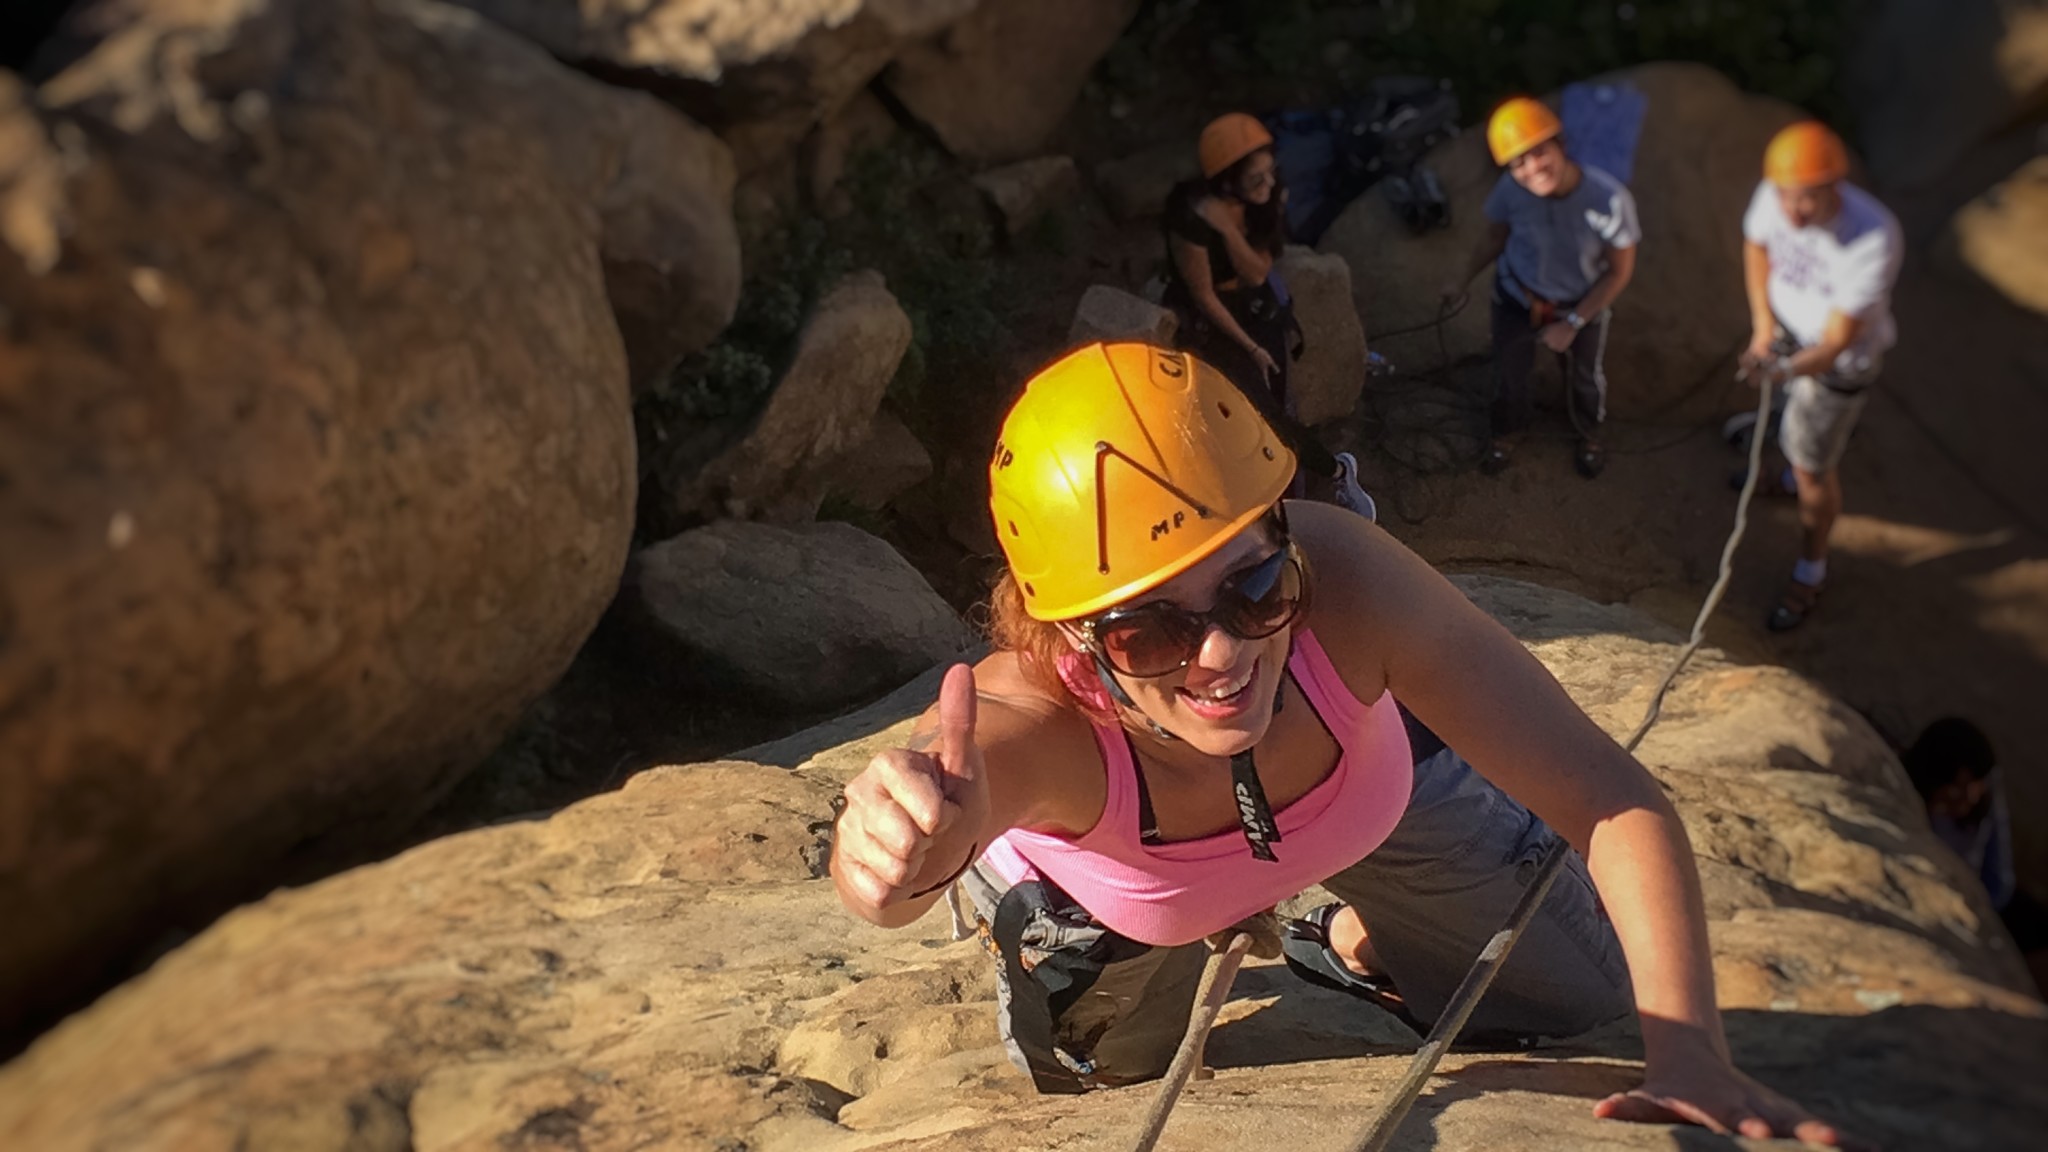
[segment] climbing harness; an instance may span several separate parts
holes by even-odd
[[[1570,846],[1560,837],[1549,846],[1507,920],[1482,949],[1416,1054],[1394,1093],[1355,1143],[1348,1146],[1349,1152],[1385,1152],[1450,1044],[1463,1028],[1536,913],[1564,865]],[[1750,440],[1748,473],[1738,499],[1732,530],[1724,543],[1717,575],[1695,619],[1687,642],[1679,651],[1654,692],[1641,721],[1622,747],[1632,755],[1661,716],[1662,702],[1687,664],[1704,643],[1706,626],[1732,579],[1734,557],[1747,528],[1748,512],[1761,472],[1764,437]],[[1182,1065],[1197,1060],[1250,938],[1240,934],[1223,954],[1213,958],[1206,978],[1209,988],[1146,1118],[1133,1152],[1150,1152],[1192,1069]],[[1768,418],[1772,389],[1768,380],[1758,381],[1758,421]]]

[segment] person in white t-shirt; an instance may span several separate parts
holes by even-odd
[[[1825,125],[1808,120],[1782,129],[1767,147],[1763,176],[1744,218],[1745,278],[1754,331],[1743,358],[1749,381],[1786,389],[1779,443],[1790,468],[1759,478],[1761,492],[1797,496],[1803,537],[1801,553],[1785,593],[1765,622],[1773,632],[1796,628],[1813,612],[1826,579],[1829,534],[1843,504],[1838,465],[1880,369],[1882,355],[1896,340],[1889,295],[1899,273],[1903,244],[1898,220],[1875,197],[1847,182],[1848,156],[1842,141]]]

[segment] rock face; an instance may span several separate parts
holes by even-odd
[[[969,160],[998,163],[1024,159],[1040,149],[1079,94],[1088,73],[1138,11],[1139,0],[982,0],[978,7],[933,40],[904,49],[882,80],[908,111],[929,126],[950,151]]]
[[[911,323],[877,272],[863,271],[845,277],[821,298],[803,328],[795,355],[751,432],[704,467],[691,486],[677,497],[687,512],[792,521],[807,520],[816,514],[836,466],[867,439],[871,422],[912,338]]]
[[[617,72],[645,74],[647,85],[667,91],[712,126],[733,146],[743,171],[753,172],[788,152],[816,124],[832,117],[909,44],[934,34],[974,9],[980,0],[783,0],[767,5],[747,0],[516,0],[456,0],[539,43],[555,55]]]
[[[1023,161],[981,173],[974,177],[974,182],[996,208],[1009,235],[1014,236],[1024,231],[1048,212],[1064,203],[1070,204],[1079,191],[1078,172],[1069,156],[1050,156]]]
[[[1611,414],[1628,418],[1664,414],[1703,388],[1714,399],[1748,328],[1741,276],[1740,219],[1758,180],[1763,149],[1775,131],[1799,116],[1797,110],[1779,101],[1745,94],[1717,72],[1690,64],[1655,64],[1620,72],[1609,78],[1633,83],[1649,97],[1632,181],[1644,235],[1633,282],[1616,305],[1605,362]],[[1426,324],[1438,315],[1438,288],[1453,277],[1485,229],[1481,207],[1497,176],[1480,132],[1465,132],[1428,156],[1452,200],[1452,227],[1411,237],[1381,196],[1368,193],[1344,211],[1319,246],[1347,259],[1368,332],[1385,332]],[[1489,270],[1471,281],[1471,303],[1445,327],[1452,359],[1488,351]],[[1442,359],[1434,331],[1427,329],[1381,342],[1376,349],[1407,370],[1429,368]]]
[[[1952,223],[1956,248],[1964,263],[2013,302],[2048,317],[2048,158],[2036,158],[1968,204]]]
[[[626,599],[651,628],[679,649],[673,662],[707,693],[754,702],[763,711],[815,713],[868,699],[967,648],[973,635],[916,570],[888,544],[849,525],[827,522],[788,527],[727,521],[691,531],[635,554],[628,577]]]
[[[947,944],[943,913],[892,934],[843,914],[821,872],[834,792],[932,696],[933,676],[891,700],[741,761],[652,770],[546,820],[469,832],[237,911],[0,1070],[0,1130],[10,1146],[445,1150],[558,1143],[598,1152],[635,1147],[792,1149],[1125,1148],[1152,1085],[1040,1100],[997,1049],[988,961],[973,943]],[[1681,683],[1642,758],[1673,791],[1705,869],[1719,979],[1735,1053],[1747,1070],[1867,1137],[1900,1148],[2031,1150],[2048,1112],[2038,1061],[2048,1039],[2048,1009],[2013,989],[2018,976],[1989,909],[1924,825],[1897,764],[1857,715],[1787,671],[1733,665],[1711,653]],[[1267,965],[1248,967],[1210,1048],[1217,1079],[1190,1086],[1161,1147],[1341,1147],[1388,1095],[1413,1043],[1377,1011]],[[1410,1122],[1432,1149],[1672,1150],[1702,1146],[1700,1134],[1592,1120],[1590,1101],[1636,1082],[1638,1046],[1626,1026],[1523,1054],[1452,1054]],[[1632,727],[1677,638],[1627,612],[1511,581],[1468,580],[1466,590],[1515,630],[1611,732]]]
[[[1890,190],[1926,185],[1951,168],[1972,146],[2041,107],[2048,94],[2048,9],[2027,0],[1965,0],[1933,7],[1907,0],[1884,0],[1857,22],[1857,35],[1845,69],[1846,90],[1858,113],[1863,146],[1875,177]]]
[[[623,329],[641,334],[650,360],[689,351],[730,316],[737,287],[737,246],[724,212],[732,175],[721,145],[652,99],[595,85],[467,12],[408,1],[218,5],[122,3],[119,30],[29,97],[9,80],[0,95],[0,740],[0,916],[10,927],[0,958],[0,1029],[54,1010],[167,928],[252,894],[247,885],[391,838],[460,777],[564,667],[612,595],[628,549],[635,471]]]
[[[901,419],[886,410],[877,413],[866,436],[858,446],[842,456],[836,474],[827,481],[828,496],[839,496],[857,507],[878,512],[901,493],[931,477],[934,463],[927,449]]]
[[[1302,328],[1305,345],[1304,355],[1290,366],[1289,393],[1297,418],[1309,426],[1348,417],[1356,407],[1365,379],[1367,345],[1354,299],[1349,268],[1342,258],[1290,245],[1276,267],[1292,295],[1296,317]]]
[[[1164,347],[1172,347],[1179,319],[1173,311],[1120,289],[1105,285],[1092,285],[1083,293],[1070,326],[1069,346],[1101,341],[1141,341]]]

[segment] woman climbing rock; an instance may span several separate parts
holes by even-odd
[[[1201,133],[1198,148],[1202,179],[1183,182],[1170,193],[1162,217],[1169,275],[1165,303],[1179,315],[1179,345],[1218,368],[1253,400],[1300,460],[1303,471],[1332,483],[1335,502],[1371,518],[1372,503],[1358,484],[1356,459],[1349,453],[1333,454],[1294,418],[1287,385],[1293,338],[1299,334],[1289,295],[1275,265],[1285,246],[1285,190],[1279,180],[1271,135],[1254,116],[1231,112],[1212,121]]]
[[[958,884],[982,941],[999,960],[1002,1032],[1014,1058],[1043,1091],[1073,1091],[1159,1076],[1186,1024],[1208,938],[1320,882],[1344,902],[1290,925],[1289,957],[1300,969],[1428,1025],[1559,835],[1578,850],[1467,1028],[1465,1039],[1508,1042],[1578,1033],[1637,1010],[1648,1064],[1642,1086],[1598,1103],[1598,1115],[1841,1143],[1837,1131],[1733,1067],[1717,1010],[1700,885],[1683,827],[1654,779],[1587,718],[1529,653],[1431,568],[1368,520],[1326,505],[1285,500],[1296,458],[1235,386],[1191,355],[1138,344],[1092,345],[1071,353],[1033,378],[1007,416],[991,464],[991,513],[1009,565],[991,593],[994,655],[951,671],[907,747],[881,752],[849,785],[834,839],[833,878],[847,908],[883,927],[911,924]]]

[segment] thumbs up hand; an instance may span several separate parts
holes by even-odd
[[[959,664],[947,671],[939,695],[936,732],[921,734],[910,747],[881,751],[845,789],[846,801],[835,835],[833,870],[843,898],[857,912],[878,923],[882,910],[936,889],[967,862],[968,853],[978,851],[990,808],[983,756],[975,741],[977,701],[973,668]]]

